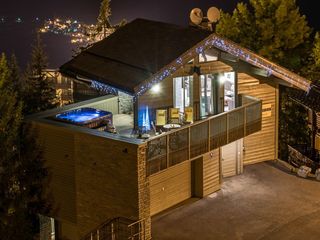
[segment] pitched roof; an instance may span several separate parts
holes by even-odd
[[[266,70],[269,75],[273,75],[285,81],[291,85],[299,88],[305,91],[309,90],[311,82],[308,80],[274,63],[227,39],[210,32],[191,27],[185,28],[170,24],[141,19],[136,19],[118,30],[107,38],[97,43],[68,62],[60,68],[60,72],[70,75],[74,77],[78,76],[85,77],[139,96],[156,84],[175,72],[178,68],[182,66],[193,57],[202,52],[208,48],[213,47],[228,53],[252,65],[260,68]]]
[[[134,94],[134,87],[150,77],[169,64],[189,49],[210,35],[210,32],[190,27],[182,27],[170,24],[141,19],[136,19],[118,30],[107,38],[95,44],[62,66],[59,71],[72,76],[81,75],[88,78],[122,89]]]

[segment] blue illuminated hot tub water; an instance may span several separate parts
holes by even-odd
[[[65,112],[58,114],[54,117],[55,119],[56,120],[71,123],[78,125],[86,125],[89,127],[93,127],[99,124],[104,120],[108,120],[112,122],[112,113],[105,111],[92,108],[79,108],[81,109],[76,109]],[[97,123],[98,124],[93,124],[93,123]]]

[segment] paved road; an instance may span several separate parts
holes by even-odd
[[[160,215],[156,216],[152,219],[152,232],[153,240],[230,240],[236,240],[240,239],[251,240],[285,240],[289,239],[316,240],[320,240],[320,182],[300,178],[280,170],[272,163],[261,163],[245,167],[244,174],[225,179],[220,191],[205,198],[197,201],[190,202]]]

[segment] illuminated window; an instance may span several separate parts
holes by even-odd
[[[191,76],[187,76],[183,77],[178,77],[173,79],[174,91],[174,106],[175,108],[179,108],[181,112],[183,112],[185,107],[188,107],[193,105],[193,77]]]
[[[204,53],[199,54],[199,62],[204,62],[217,61],[218,59],[218,52],[216,50],[212,49],[208,49],[203,52]]]

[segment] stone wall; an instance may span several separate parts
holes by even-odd
[[[150,191],[149,180],[146,176],[146,144],[142,145],[140,145],[138,149],[138,184],[139,206],[139,218],[145,220],[145,240],[147,240],[151,239],[151,227],[150,206]]]
[[[119,91],[118,95],[119,97],[120,113],[128,114],[133,112],[133,98],[132,96],[125,93]]]

